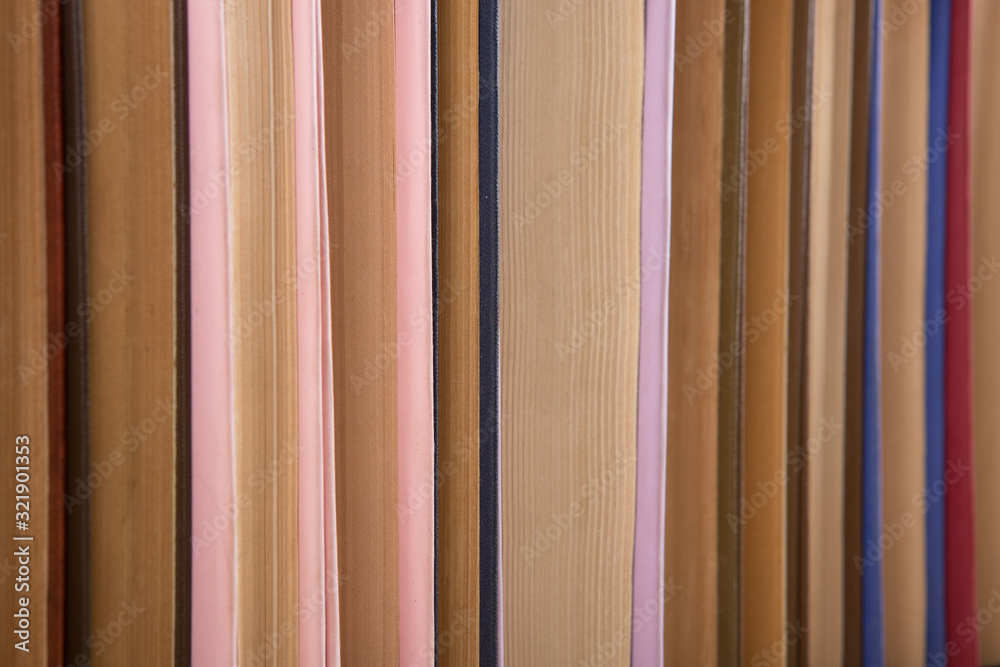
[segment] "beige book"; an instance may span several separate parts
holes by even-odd
[[[500,6],[500,260],[500,310],[503,626],[504,658],[509,665],[590,664],[592,657],[609,666],[630,664],[635,481],[640,269],[639,231],[644,33],[644,6],[641,0],[575,4],[549,0],[513,0]]]
[[[298,445],[295,281],[299,270],[295,253],[294,142],[291,5],[255,0],[248,3],[225,4],[229,150],[230,295],[232,312],[233,424],[237,499],[250,498],[236,515],[237,654],[241,664],[295,664],[298,657],[297,497]]]
[[[844,377],[846,310],[847,188],[851,86],[851,40],[853,20],[853,4],[829,0],[817,0],[815,8],[815,38],[813,56],[813,88],[817,94],[812,106],[810,173],[809,252],[807,347],[808,352],[806,438],[799,460],[806,468],[806,594],[804,626],[808,628],[804,664],[815,667],[843,661],[843,629]]]
[[[978,0],[973,5],[972,114],[972,269],[978,281],[969,287],[980,286],[973,299],[973,345],[976,524],[978,598],[979,608],[992,611],[994,622],[983,624],[980,634],[981,659],[984,664],[1000,664],[1000,626],[993,610],[1000,609],[1000,531],[996,519],[996,510],[1000,503],[1000,354],[997,344],[997,333],[1000,329],[1000,283],[997,279],[997,257],[1000,253],[1000,191],[997,186],[997,175],[1000,171],[1000,121],[997,108],[1000,103],[995,74],[1000,70],[1000,48],[993,28],[1000,23],[1000,4]]]

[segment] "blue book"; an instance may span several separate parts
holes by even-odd
[[[934,160],[928,159],[927,186],[927,251],[925,319],[928,323],[925,352],[926,383],[926,488],[928,492],[926,511],[927,569],[927,664],[937,666],[946,665],[945,572],[945,510],[943,497],[945,456],[944,371],[945,343],[944,321],[945,307],[945,251],[947,188],[946,159],[942,150]],[[949,62],[951,23],[951,0],[931,0],[928,142],[930,148],[948,136]]]
[[[867,199],[868,230],[866,241],[866,260],[864,334],[864,376],[862,461],[863,515],[862,520],[863,544],[878,544],[882,534],[882,430],[881,407],[881,328],[880,221],[881,205],[879,201],[881,154],[882,36],[881,24],[882,0],[874,0],[874,12],[872,44],[872,70],[868,121],[869,125]],[[883,563],[879,558],[872,566],[865,568],[862,577],[862,659],[864,667],[883,667],[885,663],[885,641]]]

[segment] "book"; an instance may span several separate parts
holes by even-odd
[[[924,634],[912,631],[927,626],[926,555],[926,516],[916,498],[941,501],[926,493],[925,371],[923,338],[927,333],[924,320],[927,250],[926,234],[913,231],[926,229],[926,184],[929,40],[929,6],[923,5],[909,16],[899,2],[889,1],[884,9],[887,17],[907,16],[907,21],[890,23],[894,30],[884,32],[884,75],[881,186],[878,196],[883,200],[881,260],[882,265],[881,306],[883,346],[882,402],[883,408],[883,543],[887,548],[872,555],[884,559],[886,664],[922,665],[928,660]]]
[[[512,664],[577,664],[600,654],[607,665],[629,664],[631,646],[639,308],[642,274],[640,254],[641,149],[644,34],[642,1],[577,5],[522,0],[500,4],[500,318],[503,599],[503,661]]]
[[[676,3],[676,43],[673,87],[672,160],[674,166],[669,184],[670,240],[666,375],[666,469],[661,620],[665,665],[714,663],[718,657],[719,559],[719,449],[707,443],[719,442],[719,387],[710,372],[720,350],[720,306],[722,205],[726,197],[718,186],[722,177],[723,95],[724,46],[727,10],[724,2],[690,2],[683,0]],[[718,32],[709,48],[690,46],[705,28],[705,20]],[[656,39],[649,33],[649,48],[656,48]],[[693,498],[700,511],[688,511]],[[734,535],[727,524],[726,534]]]
[[[398,393],[396,139],[394,4],[385,0],[352,0],[321,4],[327,187],[329,207],[330,263],[337,522],[338,590],[340,609],[341,659],[344,664],[396,664],[400,659],[400,598],[399,515],[408,501],[398,495]]]
[[[789,254],[799,251],[790,247],[790,201],[791,151],[790,133],[781,131],[781,122],[789,117],[792,90],[793,2],[751,4],[749,29],[747,179],[745,355],[745,444],[742,504],[754,510],[742,527],[743,561],[743,581],[742,616],[744,665],[770,658],[775,665],[786,665],[787,654],[771,655],[775,642],[789,644],[801,633],[795,618],[788,618],[788,431],[788,387],[789,359],[787,354],[790,302]]]

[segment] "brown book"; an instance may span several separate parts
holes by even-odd
[[[67,344],[65,234],[65,219],[63,179],[55,166],[61,163],[64,157],[61,22],[60,12],[54,12],[42,28],[44,91],[45,176],[47,305],[49,341],[59,341],[49,359],[48,387],[49,449],[48,509],[50,537],[48,566],[49,578],[46,605],[49,655],[62,658],[64,645],[65,559],[65,508],[62,498],[65,488],[66,458],[66,352]]]
[[[438,207],[438,419],[439,540],[437,653],[441,665],[460,667],[477,664],[479,656],[480,581],[479,540],[480,427],[479,306],[479,150],[478,1],[438,2]]]
[[[184,362],[178,339],[186,334],[177,314],[177,273],[185,249],[178,247],[177,135],[175,128],[180,83],[175,69],[172,21],[177,8],[167,0],[134,5],[112,0],[84,4],[82,14],[85,36],[83,59],[87,124],[82,144],[73,148],[86,160],[87,247],[89,344],[90,422],[90,612],[91,655],[107,665],[168,664],[177,652],[178,613],[185,614],[186,596],[177,590],[178,547],[177,466],[186,435],[182,432]]]
[[[8,88],[1,104],[0,152],[7,167],[1,183],[0,263],[3,267],[3,285],[0,289],[0,343],[3,347],[0,401],[0,437],[3,442],[0,487],[6,500],[3,535],[6,546],[0,561],[5,588],[0,599],[4,640],[0,646],[0,662],[6,665],[48,665],[60,661],[62,656],[53,652],[52,638],[62,630],[52,627],[49,596],[53,584],[52,567],[61,564],[58,553],[52,554],[60,538],[53,535],[50,487],[53,445],[59,441],[50,418],[49,390],[58,380],[58,358],[64,338],[49,336],[49,274],[47,216],[51,209],[46,190],[47,182],[43,77],[45,39],[31,20],[38,14],[35,2],[6,2],[0,12],[0,24],[10,39],[0,56],[0,69]]]
[[[393,2],[387,0],[324,0],[321,7],[323,40],[327,191],[329,204],[336,484],[341,650],[342,664],[396,664],[399,660],[399,576],[397,474],[397,371],[392,356],[397,350],[395,159],[395,122]]]
[[[722,168],[723,41],[729,15],[723,0],[707,2],[681,0],[676,7],[676,63],[674,71],[673,169],[671,187],[671,244],[667,381],[667,470],[664,550],[664,651],[667,665],[716,664],[717,656],[718,449],[707,444],[717,441],[719,378],[723,360],[719,358],[720,244],[722,198],[718,186]],[[713,42],[704,48],[697,41],[702,35],[712,35]]]
[[[787,361],[786,403],[787,417],[785,470],[787,477],[786,488],[787,570],[786,611],[787,627],[784,639],[787,646],[787,666],[798,667],[809,638],[803,628],[804,605],[808,590],[804,567],[806,540],[811,527],[807,522],[805,489],[808,482],[808,470],[800,462],[807,445],[806,419],[809,382],[809,359],[807,355],[807,317],[810,306],[808,302],[809,238],[811,127],[812,111],[818,97],[812,84],[814,33],[814,0],[794,0],[792,30],[791,109],[785,119],[780,120],[777,126],[779,133],[788,136],[790,161],[788,255]]]
[[[725,665],[739,664],[742,654],[741,600],[742,592],[742,527],[745,523],[742,507],[742,481],[744,462],[744,384],[745,356],[744,317],[746,293],[746,269],[745,265],[747,172],[746,167],[749,13],[748,5],[740,0],[727,0],[724,16],[726,23],[723,52],[722,130],[721,173],[717,176],[721,200],[719,325],[718,434],[717,445],[718,457],[718,663]]]
[[[744,664],[755,664],[762,659],[785,666],[788,652],[772,652],[775,644],[787,646],[804,631],[787,617],[788,482],[787,459],[788,316],[791,305],[789,280],[790,168],[790,132],[792,44],[792,0],[752,3],[750,13],[747,167],[746,304],[745,458],[743,499],[748,515],[743,526],[743,600]]]
[[[843,544],[844,548],[843,657],[846,665],[860,664],[862,657],[862,570],[857,564],[864,558],[862,532],[862,454],[864,399],[865,297],[868,224],[865,215],[868,202],[869,122],[874,28],[874,3],[870,0],[855,0],[854,5],[852,51],[851,96],[848,189],[847,299],[844,392],[844,487]]]

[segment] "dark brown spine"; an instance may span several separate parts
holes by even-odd
[[[191,563],[192,507],[191,484],[191,450],[192,436],[191,403],[190,227],[189,139],[188,124],[187,0],[174,0],[173,17],[174,22],[173,103],[175,148],[174,157],[175,178],[176,288],[176,472],[175,609],[174,666],[191,665]]]
[[[722,188],[722,202],[719,358],[734,358],[733,364],[721,364],[718,401],[718,539],[719,561],[718,598],[718,664],[722,667],[736,667],[742,663],[741,636],[741,533],[738,522],[734,530],[727,518],[741,516],[743,453],[743,374],[745,278],[746,172],[747,95],[748,89],[747,69],[749,38],[749,0],[727,0],[724,53],[722,168],[721,181],[733,188]]]
[[[91,624],[90,585],[90,506],[86,480],[90,464],[88,360],[88,325],[85,317],[87,293],[86,192],[86,157],[80,154],[79,148],[84,145],[85,116],[82,0],[69,0],[60,7],[61,34],[63,111],[63,154],[58,166],[63,175],[63,189],[65,212],[65,313],[68,341],[65,358],[66,433],[65,450],[66,469],[65,488],[74,501],[66,504],[65,529],[65,581],[64,648],[65,664],[90,664],[90,649],[87,642]]]
[[[58,7],[53,0],[46,0],[52,3],[48,20],[42,28],[45,159],[47,318],[48,341],[54,344],[57,353],[49,360],[48,376],[49,455],[50,459],[48,499],[49,523],[49,583],[47,601],[48,654],[57,660],[63,655],[63,629],[65,546],[65,509],[62,498],[65,491],[66,394],[65,379],[66,302],[65,297],[65,240],[63,179],[57,166],[63,162],[62,106],[63,102],[60,24]]]
[[[868,227],[866,212],[868,181],[869,108],[874,8],[873,0],[857,0],[855,8],[850,164],[848,229],[847,324],[845,387],[845,438],[844,563],[844,665],[848,667],[862,664],[862,583],[861,572],[855,563],[855,557],[861,557],[863,549],[862,522],[862,470],[865,316],[866,250]]]
[[[805,422],[808,404],[807,351],[810,154],[814,17],[814,0],[796,0],[793,13],[793,45],[790,186],[788,368],[787,418],[788,430],[786,467],[788,478],[787,520],[788,550],[787,619],[795,626],[809,627],[803,621],[806,604],[808,574],[806,569],[807,523],[807,436]],[[802,640],[792,645],[788,655],[788,667],[795,667],[806,662],[807,632]]]

